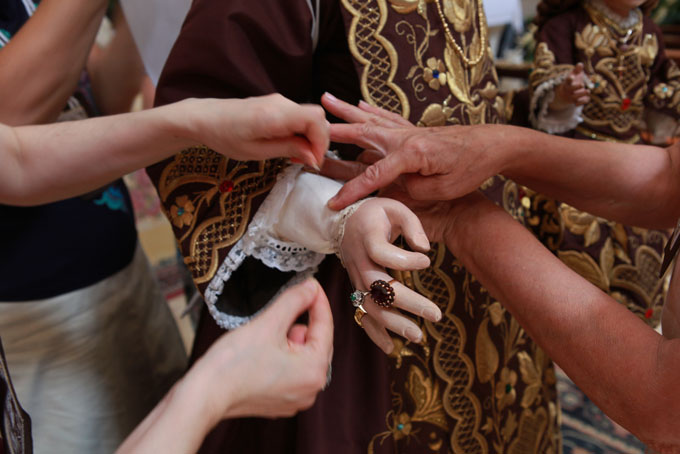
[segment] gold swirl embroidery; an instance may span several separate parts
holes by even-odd
[[[348,38],[349,46],[353,56],[364,66],[360,81],[362,94],[365,100],[371,104],[379,106],[408,118],[410,114],[410,108],[407,96],[393,81],[398,65],[398,56],[394,47],[388,40],[380,35],[387,19],[387,6],[385,0],[342,0],[342,4],[354,17],[351,23]]]
[[[623,225],[590,215],[562,203],[559,210],[565,230],[580,239],[583,248],[598,247],[599,255],[597,262],[587,251],[573,250],[558,250],[558,257],[573,270],[610,295],[651,324],[657,323],[657,317],[652,317],[656,306],[661,305],[664,297],[664,281],[657,278],[661,263],[661,256],[650,244],[660,248],[667,237],[667,232],[641,229],[631,229],[629,233]],[[615,288],[627,291],[629,295],[613,290]],[[633,301],[631,297],[636,298],[638,302]],[[602,246],[596,246],[603,241]]]
[[[432,266],[426,270],[413,272],[415,288],[442,309],[443,319],[436,324],[426,323],[427,332],[436,340],[433,355],[435,372],[447,383],[443,396],[444,407],[448,415],[458,422],[450,435],[450,444],[453,452],[488,452],[486,440],[479,431],[481,420],[481,404],[471,389],[474,379],[475,368],[473,362],[463,351],[466,341],[466,331],[461,319],[454,314],[453,308],[456,297],[455,287],[451,279],[441,268],[445,253],[445,245],[437,244]]]
[[[219,265],[219,251],[232,245],[244,234],[250,216],[251,202],[257,196],[265,193],[273,187],[278,173],[282,167],[283,160],[273,160],[256,163],[252,162],[246,163],[230,160],[205,147],[188,148],[179,154],[163,170],[157,187],[167,217],[175,221],[173,227],[180,244],[188,240],[189,244],[185,251],[185,263],[191,271],[196,283],[201,284],[208,282],[216,272]],[[209,210],[218,204],[217,214],[212,216]],[[191,208],[191,213],[177,212]],[[187,193],[183,190],[188,186],[192,187]],[[225,183],[229,184],[228,189],[224,188]]]
[[[441,267],[446,255],[445,245],[438,245],[432,253],[433,266],[427,270],[407,273],[396,273],[399,280],[429,297],[442,308],[444,320],[436,324],[423,322],[424,342],[416,345],[396,339],[392,356],[396,368],[408,368],[407,384],[396,380],[392,385],[395,404],[386,419],[387,431],[375,435],[368,447],[369,454],[387,438],[403,440],[419,432],[419,443],[439,452],[489,452],[491,439],[480,431],[485,411],[479,398],[494,397],[499,372],[498,363],[506,364],[526,347],[526,338],[518,323],[497,306],[485,317],[475,318],[474,313],[488,306],[488,296],[475,279],[458,265],[446,270]],[[504,117],[505,104],[498,94],[497,79],[488,50],[484,62],[471,69],[456,70],[455,55],[449,55],[449,63],[444,55],[428,56],[430,38],[443,31],[431,29],[426,7],[430,0],[388,0],[393,14],[411,14],[406,19],[385,22],[380,2],[373,1],[343,0],[342,4],[351,15],[349,35],[350,49],[363,68],[361,79],[362,93],[368,101],[394,111],[395,97],[375,99],[366,96],[372,91],[366,74],[372,66],[413,62],[408,68],[406,79],[412,86],[411,102],[429,102],[418,125],[497,122]],[[405,40],[398,49],[412,47],[412,55],[401,56],[401,60],[387,60],[388,52],[377,53],[361,50],[360,39],[364,39],[363,47],[371,41],[361,37],[372,36],[373,43],[378,43],[386,23],[394,24],[394,33]],[[507,447],[513,436],[520,436],[518,413],[505,408],[503,412],[495,410],[491,427],[499,438],[504,427],[508,438],[502,444]],[[516,184],[504,181],[501,198],[504,207],[517,215]],[[487,33],[485,22],[476,32],[466,45],[475,56],[481,47],[481,33]],[[491,337],[489,321],[499,323],[499,313],[503,313],[503,341],[499,343]],[[433,402],[437,395],[436,419],[422,418],[419,410],[424,402]],[[472,325],[476,335],[469,344],[465,325],[461,318],[467,313],[473,320]],[[488,389],[477,396],[472,389],[478,372]],[[414,377],[430,391],[419,393],[419,399],[414,398]],[[544,444],[554,443],[555,426],[551,424],[550,436],[540,438]],[[411,398],[417,408],[412,412],[404,411],[403,402]],[[466,350],[474,350],[475,360],[484,364],[480,373]],[[434,422],[437,418],[449,422],[447,432],[442,432],[443,426]],[[382,85],[387,86],[390,70],[375,75],[384,78]],[[474,7],[468,9],[471,15],[470,27],[476,26]],[[542,394],[541,406],[555,397]],[[521,430],[530,430],[525,418]],[[454,285],[461,285],[460,295]],[[442,4],[447,5],[453,0],[445,0]],[[439,430],[428,429],[425,423]]]

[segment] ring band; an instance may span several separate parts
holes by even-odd
[[[362,321],[363,316],[367,313],[365,309],[364,310],[363,305],[359,304],[356,308],[354,315],[354,319],[358,326],[362,328],[363,328]]]

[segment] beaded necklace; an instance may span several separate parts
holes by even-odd
[[[482,25],[485,20],[483,6],[481,0],[477,0],[477,4],[479,28],[481,35],[481,44],[479,52],[479,55],[473,58],[469,58],[464,51],[456,41],[450,31],[448,23],[443,12],[440,0],[435,0],[438,13],[443,25],[447,39],[447,43],[458,53],[465,65],[469,67],[477,65],[483,59],[486,52],[486,35],[482,30]]]

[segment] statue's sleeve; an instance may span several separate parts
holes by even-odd
[[[562,14],[551,19],[543,26],[537,35],[533,69],[530,78],[530,122],[534,128],[553,134],[566,132],[576,127],[582,120],[581,114],[583,107],[571,106],[560,112],[549,111],[549,104],[554,100],[556,88],[563,83],[578,62],[573,43],[575,28],[573,24],[573,18],[571,14]]]
[[[648,83],[648,92],[645,100],[646,106],[652,108],[672,117],[677,121],[680,117],[680,70],[674,60],[670,59],[666,54],[664,40],[662,33],[659,27],[650,20],[647,20],[650,32],[645,35],[641,52],[651,56],[656,53],[654,61],[650,73],[650,79]]]
[[[247,232],[252,219],[288,164],[280,159],[258,162],[245,162],[227,159],[204,146],[178,151],[177,155],[147,169],[159,195],[164,212],[170,221],[184,260],[199,290],[204,296],[212,314],[223,327],[232,327],[247,321],[285,286],[305,277],[297,269],[282,270],[271,268],[244,252],[240,242]],[[162,105],[191,97],[240,98],[278,92],[298,102],[305,102],[312,75],[314,17],[306,0],[195,0],[168,59],[157,88],[156,105]]]

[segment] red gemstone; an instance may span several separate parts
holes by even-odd
[[[631,103],[631,99],[629,98],[624,98],[622,102],[621,109],[624,111],[628,109],[630,107]]]
[[[651,308],[647,310],[645,314],[645,318],[649,319],[653,316],[654,312]]]
[[[371,297],[376,304],[383,307],[390,307],[394,303],[394,299],[395,295],[394,291],[390,284],[382,280],[377,280],[372,283],[370,289],[370,293]]]
[[[226,180],[221,183],[219,187],[219,191],[222,193],[228,192],[232,192],[232,191],[234,187],[234,183],[230,180]]]

